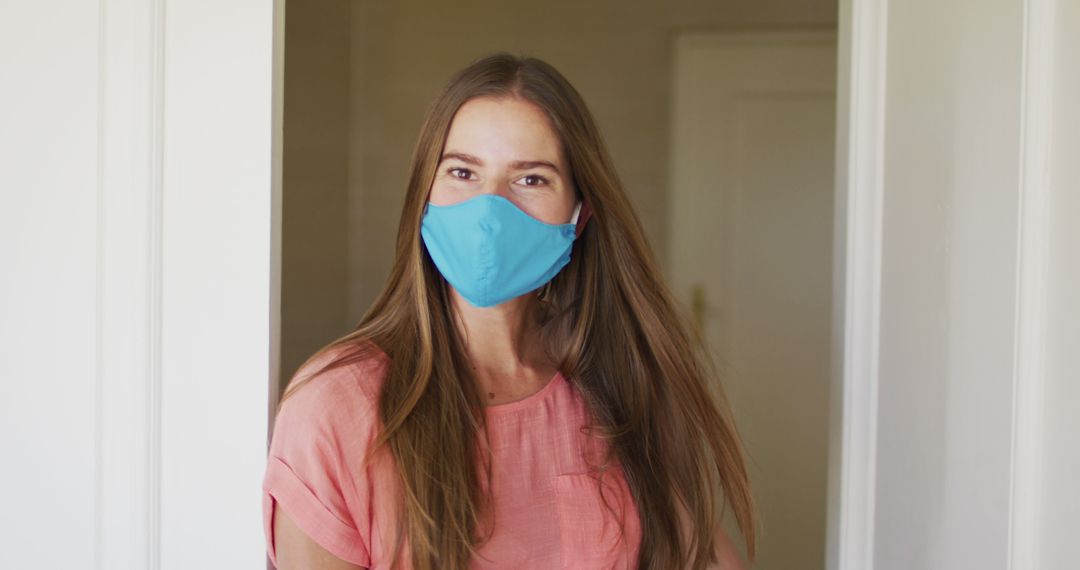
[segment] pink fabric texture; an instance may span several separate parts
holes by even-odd
[[[539,391],[520,400],[485,409],[493,455],[491,487],[494,499],[489,517],[494,517],[493,532],[470,562],[470,568],[561,569],[634,568],[642,534],[637,510],[617,459],[601,472],[589,467],[599,463],[604,443],[580,429],[587,423],[588,411],[574,385],[559,372]],[[359,566],[381,570],[389,568],[397,519],[395,499],[400,490],[392,457],[386,449],[379,450],[366,470],[359,467],[378,430],[377,396],[389,359],[383,353],[377,358],[329,371],[316,377],[285,401],[276,420],[263,485],[263,513],[267,552],[273,564],[277,565],[272,524],[273,510],[279,505],[314,541],[339,558]],[[408,540],[399,555],[409,569]]]

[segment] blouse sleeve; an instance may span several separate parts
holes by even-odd
[[[368,499],[361,490],[367,488],[366,475],[358,469],[370,435],[368,427],[372,422],[373,407],[352,384],[341,380],[342,368],[313,378],[284,401],[277,415],[268,455],[263,487],[263,515],[267,552],[276,569],[277,563],[272,524],[274,508],[279,505],[312,540],[340,559],[364,567],[369,567],[370,512]]]

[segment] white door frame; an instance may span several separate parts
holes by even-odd
[[[265,564],[261,484],[265,468],[268,418],[277,377],[281,212],[282,56],[284,1],[63,0],[50,3],[6,3],[0,10],[0,64],[6,80],[0,94],[0,267],[0,353],[5,365],[5,396],[0,401],[3,500],[8,512],[0,519],[0,567],[141,570],[168,568],[263,568]]]
[[[885,0],[840,0],[838,58],[837,171],[835,255],[834,376],[830,463],[827,569],[832,570],[865,570],[875,568],[875,553],[889,537],[875,537],[876,467],[880,451],[877,447],[878,386],[880,378],[883,206],[885,170],[886,82],[889,2]],[[1041,420],[1044,385],[1048,242],[1046,229],[1050,211],[1048,170],[1054,64],[1054,0],[1022,0],[1020,62],[1022,73],[1016,86],[1021,94],[1020,182],[1016,192],[1020,217],[1015,278],[1017,286],[1012,405],[1012,453],[1009,496],[1008,560],[1002,560],[1003,567],[1021,569],[1038,568],[1039,506],[1042,477]]]
[[[826,569],[832,570],[870,570],[873,566],[875,475],[882,219],[887,0],[840,0],[837,54],[836,209],[834,215],[835,224],[833,324],[833,388],[831,393],[829,480],[827,519]]]
[[[98,271],[101,287],[98,321],[97,482],[94,568],[133,570],[198,567],[262,568],[266,566],[261,501],[269,413],[276,404],[279,346],[284,2],[185,2],[105,0],[99,1],[99,206]]]

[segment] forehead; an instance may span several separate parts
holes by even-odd
[[[475,155],[484,160],[504,161],[527,160],[546,160],[556,163],[561,163],[561,143],[546,113],[534,103],[516,98],[479,97],[470,100],[461,105],[452,120],[445,147],[446,151],[464,152]]]

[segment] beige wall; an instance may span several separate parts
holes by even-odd
[[[320,346],[349,329],[351,318],[346,310],[350,286],[348,278],[348,190],[349,26],[350,1],[346,0],[323,0],[318,2],[290,3],[286,7],[283,190],[281,382],[286,382],[299,365]]]
[[[663,258],[667,242],[667,168],[670,77],[670,37],[676,30],[745,27],[836,27],[836,0],[779,0],[640,2],[611,1],[575,2],[561,0],[538,3],[469,2],[449,4],[411,1],[363,1],[353,2],[350,99],[350,135],[349,318],[356,321],[381,288],[393,260],[393,245],[407,177],[408,161],[426,106],[453,72],[476,58],[498,49],[538,57],[556,66],[580,90],[596,117],[620,175],[639,212],[655,251]]]
[[[632,6],[620,1],[530,3],[472,2],[450,5],[410,1],[326,0],[286,5],[286,37],[282,369],[286,379],[315,348],[352,328],[380,290],[393,260],[393,244],[407,176],[408,161],[426,106],[453,72],[485,53],[501,50],[543,58],[561,70],[585,97],[603,132],[616,165],[662,262],[667,243],[667,191],[670,36],[681,29],[817,27],[836,28],[836,0],[775,0],[640,2]]]

